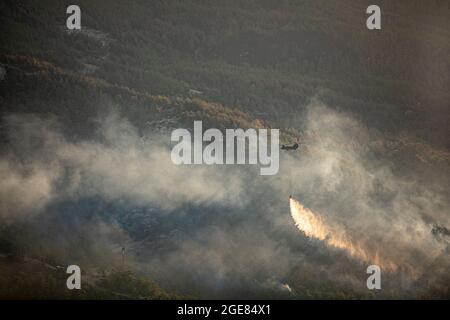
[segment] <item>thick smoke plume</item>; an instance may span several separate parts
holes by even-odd
[[[311,104],[305,130],[315,137],[314,142],[308,146],[307,155],[303,154],[292,163],[286,179],[290,188],[285,193],[299,195],[312,211],[295,201],[291,201],[291,206],[297,214],[297,223],[306,219],[308,223],[299,225],[308,237],[315,233],[315,237],[331,245],[345,250],[350,255],[364,261],[378,264],[388,270],[405,272],[414,279],[430,272],[429,266],[446,259],[447,244],[443,241],[437,241],[432,232],[434,225],[449,225],[447,190],[442,188],[438,183],[448,184],[448,179],[444,178],[439,182],[430,173],[423,170],[417,170],[412,158],[407,162],[399,162],[394,164],[392,158],[388,161],[388,153],[377,155],[373,151],[383,137],[381,133],[366,128],[354,118],[346,114],[333,111],[317,101]],[[400,176],[396,171],[408,172]]]
[[[9,144],[0,157],[0,173],[1,223],[15,224],[32,219],[37,228],[46,229],[33,239],[31,235],[24,241],[39,243],[43,234],[54,234],[50,248],[71,263],[69,246],[76,247],[78,242],[66,240],[70,232],[76,235],[106,230],[102,248],[96,247],[96,235],[85,236],[86,243],[82,250],[86,255],[109,250],[119,257],[121,244],[126,240],[127,255],[137,266],[174,290],[199,293],[200,297],[256,297],[258,290],[266,290],[270,283],[276,292],[286,292],[278,285],[282,282],[298,294],[305,291],[293,275],[307,274],[313,285],[325,280],[339,288],[366,294],[365,270],[346,257],[351,255],[363,265],[374,263],[393,271],[393,277],[404,273],[408,280],[404,286],[395,286],[390,294],[398,296],[411,289],[414,295],[436,286],[448,288],[448,241],[432,232],[436,225],[447,228],[450,224],[447,182],[444,174],[440,174],[442,181],[436,181],[403,162],[403,176],[383,155],[376,157],[371,150],[384,137],[381,133],[368,129],[352,116],[334,111],[314,100],[300,126],[305,134],[299,152],[281,154],[279,174],[272,177],[261,177],[256,169],[245,166],[175,166],[170,160],[170,137],[138,128],[116,112],[101,118],[96,135],[89,140],[73,139],[54,121],[27,115],[15,115],[2,119]],[[317,246],[293,228],[286,199],[290,193],[299,196],[310,211],[292,199],[291,204],[293,218],[306,236],[317,238],[328,246]],[[63,214],[77,218],[77,227],[61,227]],[[94,221],[99,228],[84,228]],[[93,209],[92,199],[102,204]],[[88,219],[89,215],[102,215],[97,219]],[[52,225],[40,226],[50,218]],[[107,266],[109,257],[105,254],[103,264]],[[348,254],[341,254],[330,247],[335,247]],[[67,202],[74,208],[68,212]]]

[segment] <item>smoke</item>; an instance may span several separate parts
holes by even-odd
[[[0,185],[0,197],[2,200],[0,206],[0,213],[3,218],[8,215],[13,215],[20,212],[30,212],[41,209],[52,197],[52,182],[55,178],[53,173],[32,166],[25,169],[17,168],[14,164],[9,161],[2,159],[0,162],[0,175],[2,182]]]
[[[314,213],[293,199],[291,201],[291,210],[295,223],[306,235],[322,240],[331,246],[343,249],[350,255],[363,261],[378,264],[388,270],[408,273],[413,278],[434,273],[429,268],[437,261],[447,260],[447,243],[435,239],[432,235],[433,225],[449,224],[447,190],[435,186],[436,181],[425,172],[417,171],[414,163],[388,161],[388,154],[374,157],[373,146],[384,136],[377,132],[370,131],[352,117],[331,110],[315,100],[310,107],[305,129],[314,137],[315,143],[308,145],[307,155],[303,154],[301,159],[294,158],[284,162],[283,166],[291,160],[289,174],[282,179],[289,181],[290,189],[288,193],[302,197],[302,201],[322,214]],[[396,170],[408,173],[401,176],[396,174]],[[448,179],[443,179],[443,185],[448,184]]]
[[[146,205],[158,206],[167,211],[174,210],[183,204],[222,203],[239,206],[241,202],[242,187],[239,178],[225,169],[213,168],[206,166],[175,166],[170,160],[170,146],[159,136],[139,136],[137,129],[126,120],[115,114],[111,114],[101,121],[95,141],[79,141],[73,142],[66,139],[60,131],[55,130],[56,125],[35,117],[11,117],[6,120],[12,142],[10,151],[0,160],[0,177],[3,181],[0,190],[2,201],[2,216],[10,218],[19,218],[24,215],[35,214],[51,202],[78,199],[97,196],[109,201],[121,201],[135,206]]]
[[[243,166],[175,166],[170,159],[170,137],[138,128],[115,112],[99,117],[97,133],[88,140],[68,137],[57,121],[22,115],[15,115],[3,119],[7,133],[8,147],[3,150],[0,160],[0,177],[1,221],[16,224],[32,220],[36,229],[47,230],[48,249],[71,263],[80,257],[99,256],[105,266],[112,257],[100,253],[108,251],[119,257],[121,245],[130,248],[126,256],[136,267],[150,274],[164,286],[201,297],[267,297],[259,294],[271,288],[271,297],[288,293],[300,297],[317,285],[317,297],[329,297],[318,284],[325,282],[337,292],[345,290],[359,297],[365,295],[365,265],[374,263],[393,271],[393,295],[399,296],[407,290],[431,290],[436,284],[448,288],[444,270],[448,263],[448,243],[432,235],[434,225],[448,228],[450,221],[447,189],[405,163],[401,163],[403,175],[399,175],[396,166],[383,155],[377,157],[372,150],[384,134],[366,128],[352,116],[334,111],[317,101],[312,101],[307,116],[300,125],[304,134],[299,152],[281,153],[279,174],[262,178],[255,167]],[[295,194],[313,212],[294,200],[290,202],[293,219],[306,236],[317,238],[327,245],[314,244],[293,228],[286,200],[289,194]],[[23,241],[39,243],[46,233],[41,231]],[[404,272],[414,285],[397,286]],[[82,250],[70,250],[76,248],[79,237],[85,239]]]

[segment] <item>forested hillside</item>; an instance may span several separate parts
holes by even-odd
[[[109,192],[106,196],[97,190],[86,196],[82,190],[97,187],[91,180],[76,191],[63,187],[67,181],[82,181],[99,157],[102,170],[129,151],[118,137],[99,136],[100,120],[107,119],[112,110],[128,122],[113,123],[130,135],[131,156],[112,171],[117,172],[140,156],[141,141],[154,134],[170,145],[170,129],[191,128],[194,120],[203,120],[205,128],[280,128],[282,143],[301,143],[301,154],[290,163],[288,176],[301,166],[300,160],[312,165],[330,145],[339,158],[324,164],[328,176],[357,177],[355,185],[342,184],[330,191],[330,184],[321,184],[322,176],[305,179],[315,195],[304,198],[326,211],[329,198],[337,209],[349,201],[338,196],[372,183],[374,187],[363,200],[371,205],[378,200],[387,206],[399,195],[399,186],[422,186],[427,192],[410,191],[414,205],[400,207],[407,212],[412,206],[429,225],[436,223],[428,212],[435,210],[445,226],[450,167],[450,6],[446,0],[416,0],[376,1],[382,10],[382,29],[373,31],[366,29],[366,8],[372,1],[288,0],[211,1],[205,0],[138,0],[134,1],[78,0],[81,11],[81,31],[66,29],[66,9],[73,1],[43,0],[3,0],[0,4],[0,74],[1,150],[0,173],[5,176],[14,171],[11,163],[19,164],[18,174],[5,181],[13,185],[0,190],[1,199],[15,199],[21,181],[31,186],[37,165],[29,157],[34,149],[40,162],[49,154],[62,163],[51,175],[51,201],[42,206],[30,205],[39,212],[17,223],[7,211],[15,211],[7,204],[0,206],[0,287],[6,288],[12,279],[18,284],[10,291],[0,291],[0,297],[165,299],[190,297],[231,297],[239,291],[240,297],[339,298],[372,298],[378,296],[328,278],[320,282],[322,271],[297,260],[264,269],[264,262],[288,249],[297,256],[309,254],[314,262],[331,261],[324,253],[313,253],[312,244],[304,239],[298,243],[280,227],[283,218],[267,218],[279,214],[278,206],[295,187],[291,181],[268,194],[227,180],[226,191],[214,184],[209,194],[199,188],[211,180],[206,174],[187,188],[201,195],[184,195],[180,206],[170,193],[174,208],[157,201],[168,193],[159,191],[158,185],[183,185],[192,176],[183,175],[166,183],[152,179],[124,184],[124,196],[111,196],[116,190],[103,175],[100,179]],[[241,253],[239,263],[211,249],[208,263],[175,273],[164,265],[177,266],[188,259],[174,249],[200,250],[204,239],[214,238],[211,248],[224,250],[241,248],[222,239],[235,232],[239,237],[254,232],[261,236],[251,244],[268,243],[270,254],[264,252],[247,262],[249,254]],[[78,236],[86,240],[88,251],[77,256],[89,267],[90,283],[78,297],[60,289],[57,283],[66,275],[55,267],[70,260],[67,253],[56,245],[65,233],[74,236],[61,242],[64,249],[77,248]],[[415,283],[399,293],[393,284],[384,297],[448,297],[448,282],[428,275],[420,279],[425,285]],[[97,218],[120,229],[127,236],[95,250],[114,252],[89,262],[97,251],[89,251],[95,238],[80,236],[83,223],[95,223],[95,232],[104,228]],[[106,267],[108,259],[116,259],[123,242],[133,242],[133,262],[126,269],[118,262]],[[369,182],[354,167],[354,154],[362,155],[370,180],[379,173],[388,178]],[[315,103],[326,106],[329,113],[311,118],[310,106]],[[144,160],[130,169],[125,178],[143,175]],[[64,167],[74,149],[91,152]],[[35,118],[48,120],[49,133],[36,130]],[[103,147],[114,149],[118,143],[119,153],[102,160]],[[148,194],[143,191],[150,184],[160,193],[148,204]],[[25,123],[31,134],[23,140],[17,122]],[[170,172],[155,155],[158,170],[170,177]],[[71,169],[87,159],[87,167],[72,174]],[[128,199],[128,188],[138,194],[136,203]],[[236,190],[254,197],[241,202]],[[392,205],[384,211],[387,217],[401,206]],[[254,208],[256,213],[247,219],[239,215]],[[345,134],[334,136],[336,127],[343,125]],[[411,179],[402,184],[391,183],[390,179]],[[279,278],[291,285],[279,288]],[[28,276],[30,269],[37,270],[38,276]],[[423,199],[433,199],[433,206],[425,204]],[[210,278],[209,262],[216,273]],[[203,232],[207,226],[221,230]],[[249,228],[235,230],[241,223]],[[64,198],[56,191],[64,189]],[[41,248],[51,242],[47,251]],[[258,278],[257,290],[252,287]],[[29,234],[29,238],[16,235]]]

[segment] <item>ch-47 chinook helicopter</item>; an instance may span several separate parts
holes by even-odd
[[[284,145],[284,143],[281,147],[281,150],[287,150],[285,151],[293,150],[297,150],[299,148],[299,144],[297,143],[296,143],[292,145]]]

